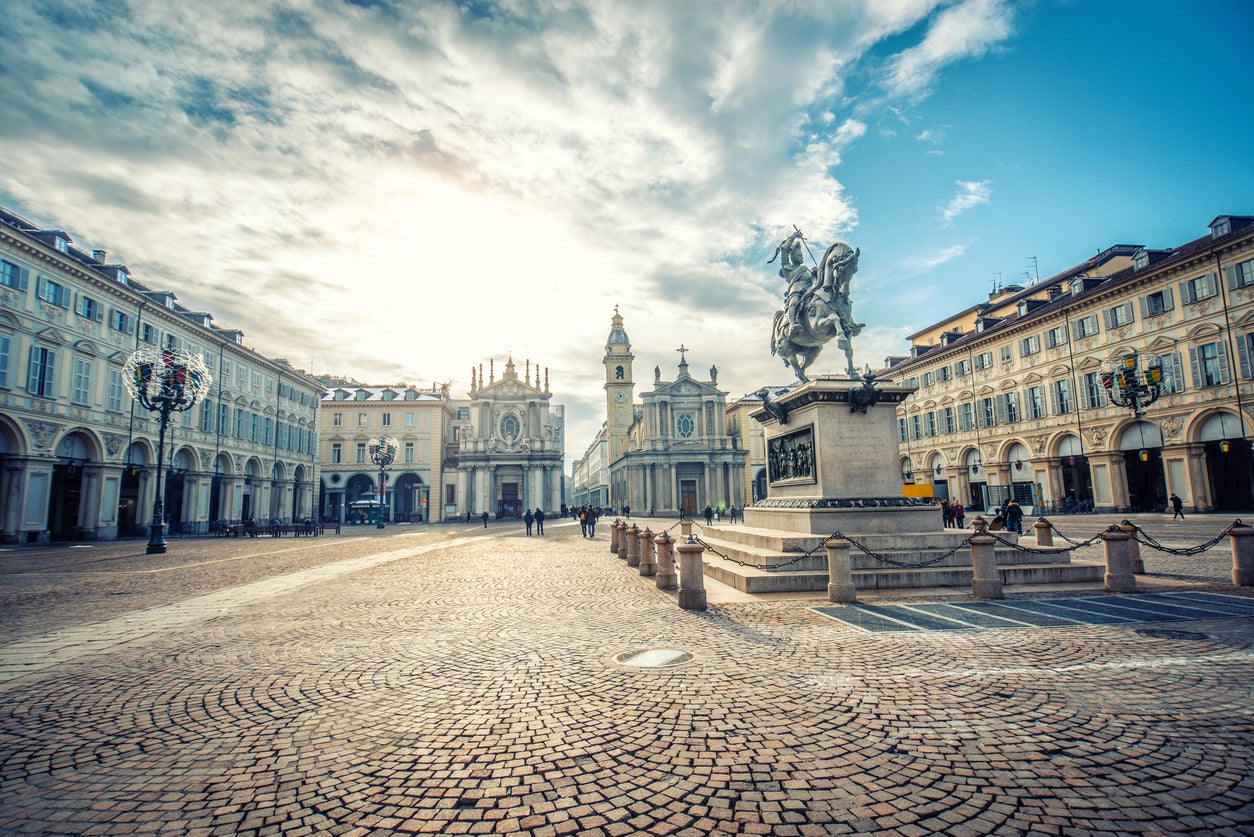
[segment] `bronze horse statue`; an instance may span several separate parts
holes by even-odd
[[[849,288],[853,275],[857,271],[860,252],[839,241],[829,247],[816,269],[798,263],[794,255],[790,261],[789,253],[795,254],[801,234],[797,232],[782,243],[775,253],[785,253],[780,273],[790,280],[785,307],[774,314],[771,344],[771,355],[779,355],[786,366],[792,369],[801,382],[808,382],[806,370],[815,360],[825,344],[836,338],[846,357],[848,374],[851,379],[859,377],[854,367],[851,338],[860,333],[865,324],[854,322],[849,297]]]

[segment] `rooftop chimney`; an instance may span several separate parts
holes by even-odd
[[[107,251],[103,249],[93,249],[92,254],[93,260],[101,264],[105,264],[107,260]]]

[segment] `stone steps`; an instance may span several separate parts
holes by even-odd
[[[746,593],[826,591],[828,582],[825,549],[820,548],[806,558],[804,553],[819,546],[826,538],[762,529],[727,527],[710,527],[696,533],[713,551],[704,552],[705,574]],[[886,563],[855,548],[849,550],[855,589],[896,589],[938,587],[971,587],[972,575],[970,546],[961,545],[971,532],[959,530],[940,530],[936,532],[850,535],[851,540],[895,563]],[[1070,551],[1035,554],[998,544],[994,552],[1003,584],[1042,584],[1102,581],[1105,569],[1103,564],[1071,562]],[[1029,539],[1023,544],[1030,549],[1035,543]]]

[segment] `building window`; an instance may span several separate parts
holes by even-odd
[[[1229,288],[1247,287],[1254,284],[1254,260],[1248,260],[1236,265],[1228,266]]]
[[[454,484],[447,484],[445,487],[445,501],[447,505],[454,505],[456,502],[456,493]]]
[[[921,379],[921,383],[923,387],[930,387],[934,385],[935,381],[935,377],[933,372],[929,371],[922,374]]]
[[[412,412],[407,412],[405,415],[405,423],[407,427],[411,427],[415,426],[415,414]]]
[[[1050,387],[1051,408],[1055,415],[1070,413],[1075,410],[1074,397],[1070,380],[1063,379],[1052,383]]]
[[[172,350],[182,348],[183,343],[182,339],[172,334],[166,334],[165,348]]]
[[[1164,314],[1174,308],[1174,302],[1171,288],[1167,288],[1145,296],[1141,298],[1142,316],[1152,316]]]
[[[1040,352],[1040,339],[1039,335],[1031,335],[1020,340],[1020,357],[1027,357]],[[1009,354],[1009,346],[1002,346],[1002,362],[1006,362],[1010,360]]]
[[[469,408],[462,407],[464,408],[458,408],[457,413],[457,419],[460,421],[468,421],[470,418],[470,412]]]
[[[1109,329],[1121,327],[1129,325],[1133,322],[1133,305],[1129,302],[1105,310],[1106,327]]]
[[[993,362],[991,350],[974,356],[974,370],[982,370],[991,367]]]
[[[4,335],[0,335],[0,388],[8,388],[8,373],[10,360],[11,344],[11,337]]]
[[[153,325],[145,323],[141,326],[140,335],[141,341],[153,345],[157,344],[159,339],[159,332]]]
[[[274,420],[268,417],[263,420],[264,422],[262,442],[268,446],[272,445],[274,441]]]
[[[119,310],[113,309],[110,315],[110,326],[113,330],[128,334],[134,333],[135,323],[133,316]]]
[[[951,367],[947,365],[936,370],[937,380],[940,382],[945,382],[951,380]]]
[[[930,411],[923,415],[923,427],[925,436],[929,438],[933,437],[937,435],[937,431],[936,412]]]
[[[71,304],[71,298],[70,291],[67,287],[42,276],[38,278],[36,295],[38,299],[63,308],[69,308]]]
[[[53,397],[55,393],[55,368],[56,354],[54,350],[32,345],[28,368],[27,391],[33,395],[45,397]]]
[[[404,462],[408,463],[412,463],[415,461],[414,456],[414,442],[406,442],[405,447]]]
[[[999,347],[999,355],[1001,363],[1006,364],[1011,363],[1013,359],[1012,346],[1008,344]],[[1037,337],[1036,350],[1039,351],[1039,339]]]
[[[1046,348],[1054,348],[1063,345],[1067,342],[1067,334],[1065,325],[1060,325],[1048,330],[1045,334],[1045,340]]]
[[[996,425],[996,406],[993,397],[983,398],[978,400],[978,407],[977,418],[979,422],[979,427],[986,428],[992,427]]]
[[[80,294],[78,298],[78,304],[77,311],[78,315],[86,319],[97,321],[103,321],[103,310],[100,302],[84,295]]]
[[[921,417],[917,414],[910,416],[910,426],[911,438],[918,441],[922,436]]]
[[[1103,388],[1100,378],[1100,372],[1093,371],[1082,375],[1080,381],[1080,393],[1081,407],[1085,409],[1094,409],[1103,406]]]
[[[245,426],[246,414],[243,408],[236,408],[235,415],[234,437],[238,439],[245,439],[244,430]]]
[[[230,419],[231,409],[228,404],[220,404],[218,408],[218,416],[217,433],[220,435],[229,433],[230,429]]]
[[[1218,290],[1214,275],[1209,273],[1180,283],[1181,298],[1183,304],[1188,304],[1215,296]]]
[[[365,463],[366,447],[364,441],[356,444],[356,463]]]
[[[341,427],[343,423],[343,414],[339,412],[333,412],[332,415],[332,423],[333,427]]]
[[[1160,393],[1165,395],[1184,391],[1184,381],[1180,353],[1175,352],[1159,356],[1162,370],[1162,380],[1160,384]]]
[[[203,432],[210,433],[214,431],[215,406],[209,402],[203,402],[201,409],[201,429]]]
[[[332,464],[340,464],[342,461],[342,444],[338,442],[331,443],[331,456],[330,460]]]
[[[262,425],[260,416],[254,413],[250,415],[250,430],[249,439],[254,442],[258,442],[262,441],[261,430]]]
[[[687,413],[680,413],[676,419],[676,426],[679,436],[683,438],[689,438],[693,436],[695,432],[695,421],[692,415]]]
[[[904,384],[907,387],[914,389],[918,389],[918,376],[912,376],[905,379]]]
[[[999,400],[998,423],[1014,423],[1020,421],[1021,415],[1019,401],[1019,394],[1015,392],[1002,393]]]
[[[1047,413],[1044,390],[1042,386],[1037,385],[1028,388],[1026,394],[1026,407],[1029,419],[1040,419],[1046,417]]]
[[[0,259],[0,284],[18,291],[26,291],[28,286],[28,270],[16,264]]]
[[[362,412],[357,414],[357,427],[366,427],[367,422],[368,413]]]
[[[955,362],[953,366],[955,377],[965,377],[971,374],[971,362],[967,359],[963,359]]]
[[[906,419],[903,417],[898,417],[898,429],[899,443],[904,443],[908,440]]]
[[[391,414],[386,412],[381,414],[382,427],[387,427],[391,426]]]
[[[942,409],[941,428],[941,432],[945,434],[951,434],[956,432],[956,425],[955,412],[953,407],[946,407]]]
[[[974,413],[972,403],[963,403],[958,406],[958,423],[960,431],[971,431],[974,426]]]
[[[1099,334],[1099,326],[1096,314],[1075,320],[1072,325],[1074,336],[1078,339],[1093,336]]]
[[[110,367],[108,375],[106,410],[113,412],[122,412],[123,395],[124,390],[121,371]]]
[[[1215,386],[1226,384],[1230,381],[1229,367],[1226,348],[1222,342],[1213,342],[1198,346],[1190,350],[1193,367],[1193,380],[1195,388]]]
[[[91,361],[75,358],[73,384],[71,399],[73,404],[88,406],[90,399]]]

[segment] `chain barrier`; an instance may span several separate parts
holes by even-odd
[[[812,557],[821,549],[825,550],[824,543],[833,538],[846,540],[862,553],[882,563],[901,569],[920,569],[938,564],[953,556],[962,549],[969,546],[969,537],[964,539],[948,551],[934,558],[915,564],[898,561],[870,550],[855,540],[846,536],[837,530],[822,539],[818,545],[792,559],[778,564],[766,565],[753,564],[737,560],[715,549],[703,540],[694,536],[695,541],[703,546],[704,550],[732,563],[749,568],[771,571],[792,566]]]
[[[1230,536],[1231,531],[1235,528],[1244,526],[1241,520],[1237,519],[1216,536],[1205,543],[1181,549],[1172,548],[1164,546],[1138,526],[1131,524],[1133,528],[1133,537],[1137,542],[1160,552],[1176,556],[1191,556],[1200,554],[1215,546],[1224,538]]]

